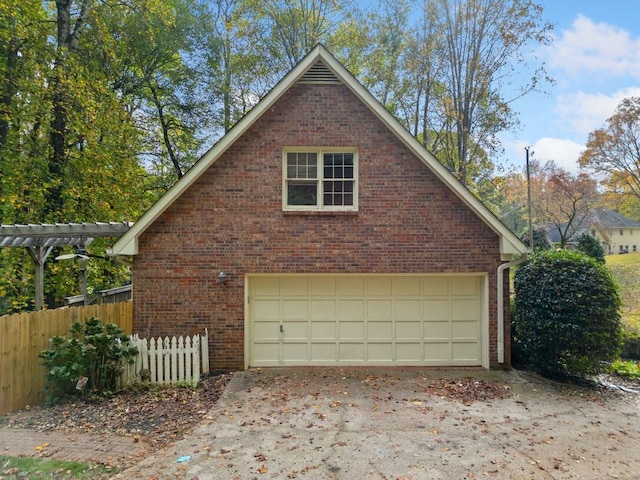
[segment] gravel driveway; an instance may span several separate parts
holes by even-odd
[[[598,391],[561,385],[519,371],[495,372],[490,371],[363,368],[292,368],[288,369],[259,369],[236,373],[208,418],[191,435],[120,474],[118,478],[193,479],[447,479],[489,478],[508,479],[640,479],[640,395]]]

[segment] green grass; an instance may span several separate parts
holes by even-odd
[[[105,466],[58,460],[24,457],[16,457],[0,455],[0,478],[27,478],[31,480],[58,479],[79,479],[86,480],[107,478],[118,472],[113,469],[108,469]]]
[[[620,265],[634,265],[640,267],[640,251],[635,253],[626,254],[618,255],[607,255],[605,258],[607,266]]]
[[[622,312],[622,320],[624,325],[633,329],[640,331],[640,253],[630,253],[632,254],[614,255],[606,256],[606,263],[619,286],[623,305]]]
[[[629,360],[625,361],[621,360],[617,360],[613,362],[610,368],[611,372],[619,376],[624,378],[635,379],[640,379],[640,363],[633,361]]]

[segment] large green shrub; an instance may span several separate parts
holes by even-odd
[[[129,345],[130,337],[119,327],[113,323],[102,324],[98,318],[88,318],[84,323],[74,322],[70,330],[71,337],[54,336],[50,340],[50,348],[41,352],[39,356],[44,366],[48,368],[47,378],[57,394],[74,395],[108,395],[116,390],[117,382],[123,371],[123,362],[132,362],[138,350]]]
[[[547,375],[579,375],[599,373],[606,368],[606,363],[615,360],[620,344],[620,299],[617,288],[608,270],[596,261],[580,253],[561,250],[539,252],[532,255],[527,263],[519,268],[515,276],[515,338],[525,360],[531,368]]]
[[[587,233],[582,233],[576,240],[576,250],[583,253],[588,256],[594,259],[599,263],[604,264],[605,260],[603,247],[597,239]]]

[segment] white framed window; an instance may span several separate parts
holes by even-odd
[[[297,147],[285,149],[283,153],[283,209],[294,211],[357,211],[357,197],[358,183],[357,168],[358,158],[357,151],[352,148],[334,148]]]

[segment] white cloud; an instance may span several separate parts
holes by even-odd
[[[597,23],[584,16],[579,15],[568,30],[563,30],[560,36],[548,51],[550,65],[566,72],[573,76],[597,72],[599,75],[611,77],[624,77],[628,76],[640,80],[640,38],[633,38],[629,32],[606,23]]]
[[[543,164],[550,160],[554,161],[556,165],[572,173],[576,173],[580,170],[577,163],[581,152],[584,150],[585,146],[572,140],[558,138],[544,137],[531,144],[524,142],[515,142],[510,145],[508,149],[514,153],[514,158],[517,158],[516,164],[524,167],[526,155],[525,148],[530,146],[530,159],[537,161]]]
[[[640,96],[640,87],[631,87],[616,92],[610,95],[599,93],[585,93],[581,91],[577,93],[558,95],[555,112],[559,115],[559,121],[568,126],[570,130],[586,138],[590,132],[605,126],[605,121],[614,114],[615,110],[620,102],[625,98],[633,96]]]
[[[578,161],[581,152],[585,149],[585,145],[581,144],[569,139],[563,138],[542,137],[534,143],[529,143],[522,141],[510,142],[506,142],[505,147],[506,151],[509,152],[512,159],[512,164],[519,170],[524,170],[526,156],[525,147],[530,146],[530,159],[537,161],[543,164],[550,160],[554,161],[556,165],[574,174],[579,172]]]
[[[568,139],[544,137],[535,142],[530,149],[533,153],[533,158],[542,163],[552,160],[560,167],[572,173],[577,173],[579,168],[577,163],[581,152],[584,150],[585,146]]]

